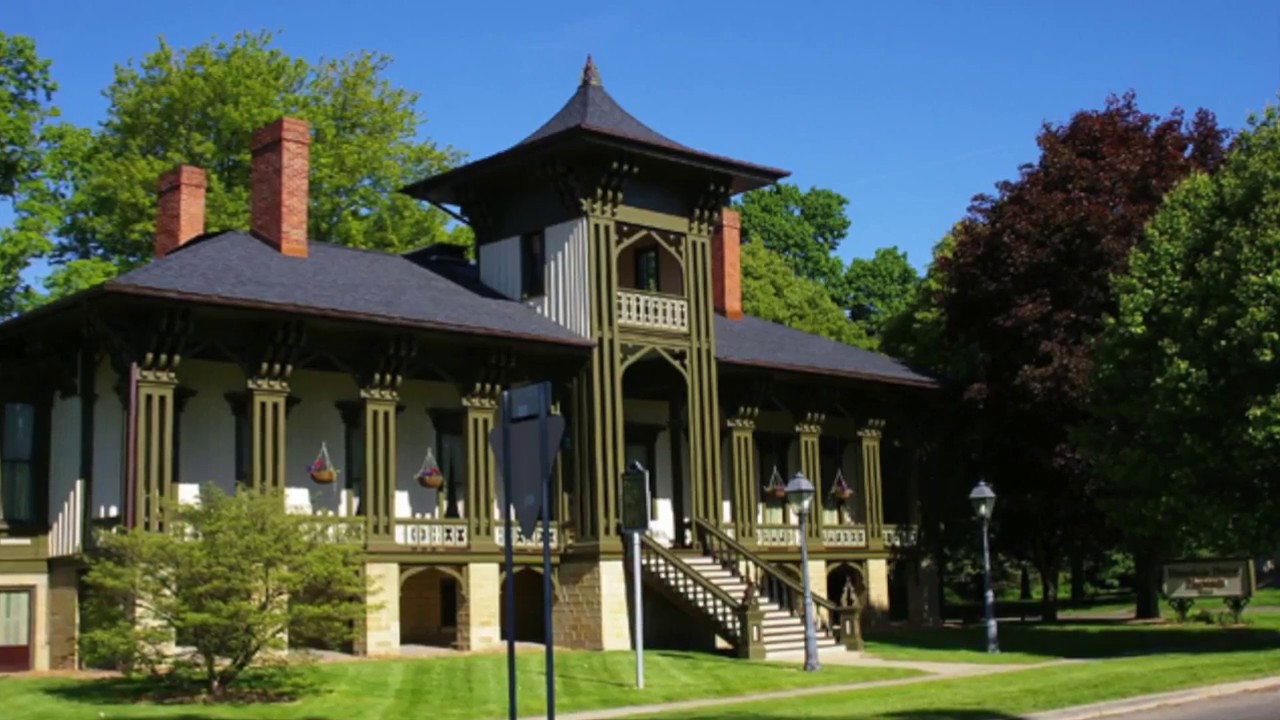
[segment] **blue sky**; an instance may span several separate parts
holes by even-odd
[[[248,28],[280,31],[278,46],[307,58],[332,57],[367,47],[394,55],[393,82],[421,93],[426,135],[479,157],[514,144],[552,115],[573,91],[586,53],[593,53],[608,89],[623,106],[652,127],[689,146],[791,170],[794,183],[833,188],[850,198],[851,233],[840,252],[845,257],[866,256],[882,245],[904,248],[918,268],[927,263],[931,246],[964,212],[970,198],[1036,158],[1035,134],[1042,121],[1065,121],[1077,109],[1100,106],[1107,95],[1133,88],[1146,111],[1207,107],[1233,129],[1274,99],[1280,82],[1280,2],[919,2],[557,2],[282,2],[223,0],[217,3],[48,1],[6,2],[0,29],[34,36],[62,88],[55,100],[69,120],[92,125],[101,119],[113,66],[153,49],[160,34],[179,47]]]

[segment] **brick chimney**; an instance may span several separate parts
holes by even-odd
[[[308,122],[300,119],[284,117],[256,131],[252,136],[251,201],[251,229],[254,235],[269,243],[284,255],[305,258],[308,254],[307,228],[309,191],[309,146],[311,141]]]
[[[180,165],[160,177],[158,184],[157,216],[154,243],[154,254],[158,259],[177,249],[193,238],[205,233],[205,204],[207,183],[205,171],[201,168],[185,165]]]
[[[731,320],[739,320],[743,318],[741,287],[741,264],[740,259],[741,223],[738,211],[723,207],[720,221],[716,226],[712,239],[713,298],[715,310]]]

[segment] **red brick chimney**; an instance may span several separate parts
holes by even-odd
[[[741,223],[738,211],[723,207],[720,221],[716,226],[712,239],[713,300],[716,311],[733,320],[739,320],[743,318],[741,287],[741,266],[740,259]]]
[[[299,119],[284,117],[256,131],[252,137],[251,200],[251,229],[254,235],[269,243],[285,255],[305,258],[308,254],[307,228],[309,191],[309,146],[311,141],[308,122]]]
[[[185,165],[180,165],[160,177],[158,184],[157,216],[154,243],[154,255],[159,259],[180,247],[193,238],[205,233],[205,204],[207,183],[205,171],[201,168]]]

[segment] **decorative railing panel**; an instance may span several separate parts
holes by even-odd
[[[618,324],[648,329],[678,332],[688,332],[688,302],[681,297],[630,290],[618,290],[617,295]]]
[[[822,529],[821,537],[824,545],[828,547],[847,547],[862,548],[867,546],[868,542],[866,528],[861,526],[827,526]]]
[[[418,547],[457,548],[467,548],[469,543],[467,523],[466,519],[397,519],[395,526],[395,536],[397,544]]]
[[[888,547],[910,547],[916,545],[918,538],[918,531],[913,527],[884,526],[882,530],[882,536],[884,544]]]
[[[763,547],[799,547],[801,542],[800,529],[795,525],[762,525],[756,527],[756,543]]]
[[[543,528],[541,524],[535,527],[531,537],[526,537],[518,524],[513,522],[512,526],[515,536],[513,547],[520,549],[541,549],[543,541]],[[494,533],[495,543],[500,546],[505,546],[505,525],[499,522],[495,527]],[[549,530],[551,534],[550,538],[552,547],[559,547],[559,531],[557,523],[551,523]]]

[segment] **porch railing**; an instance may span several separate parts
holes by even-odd
[[[804,589],[799,580],[789,575],[704,520],[699,518],[693,520],[696,540],[701,549],[724,568],[754,586],[762,597],[766,597],[783,610],[797,617],[803,614]],[[820,595],[814,594],[815,617],[814,622],[816,632],[840,639],[850,648],[855,648],[860,635],[855,629],[859,614],[858,608],[840,606]]]
[[[688,305],[686,300],[682,297],[631,290],[618,290],[617,295],[618,324],[649,329],[680,332],[688,332]]]
[[[763,547],[799,547],[801,539],[799,525],[783,524],[758,524],[755,533],[756,543]]]
[[[395,536],[397,544],[418,547],[449,548],[468,548],[469,542],[467,520],[463,518],[416,518],[414,519],[396,519],[395,524]]]
[[[867,547],[868,543],[867,532],[864,526],[837,525],[833,526],[823,526],[821,533],[821,538],[824,545],[828,547],[845,547],[860,548]]]
[[[542,546],[544,529],[542,523],[536,526],[531,537],[526,537],[518,523],[513,522],[512,527],[515,534],[513,547],[519,549],[535,549],[540,550]],[[495,523],[494,534],[495,543],[501,547],[505,545],[505,525],[499,521]],[[554,522],[549,525],[550,538],[552,547],[559,547],[559,526]]]
[[[910,547],[916,545],[918,538],[918,533],[915,527],[905,526],[886,525],[882,529],[882,538],[886,547]]]

